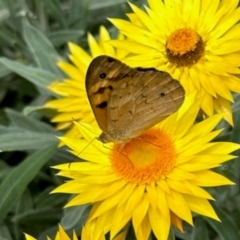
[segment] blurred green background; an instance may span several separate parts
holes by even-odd
[[[63,133],[54,131],[54,126],[49,119],[53,116],[54,112],[40,107],[46,102],[54,97],[52,93],[46,89],[46,85],[65,76],[56,65],[56,61],[60,59],[67,59],[67,42],[71,41],[78,44],[88,51],[87,38],[87,32],[91,32],[97,39],[100,25],[105,25],[113,37],[117,34],[116,29],[107,21],[106,17],[126,18],[126,13],[131,12],[126,0],[5,0],[0,0],[0,138],[0,165],[0,240],[24,239],[23,232],[29,233],[39,239],[46,239],[45,235],[53,236],[57,228],[57,223],[61,223],[66,230],[71,233],[73,228],[79,234],[89,211],[89,206],[75,207],[62,210],[70,195],[58,194],[49,195],[50,191],[57,187],[64,180],[55,176],[55,171],[49,167],[75,159],[63,148],[57,149],[57,137]],[[197,216],[195,220],[195,228],[185,226],[186,234],[181,234],[175,231],[176,239],[192,240],[205,239],[235,240],[240,239],[240,205],[239,182],[239,163],[238,159],[225,164],[218,170],[235,182],[237,186],[216,188],[210,191],[217,200],[213,205],[223,223],[219,223],[213,220]],[[217,140],[240,142],[240,116],[239,112],[240,104],[240,97],[235,95],[236,102],[233,106],[235,127],[231,128],[227,123],[223,122],[218,127],[226,128]],[[140,7],[147,3],[143,0],[130,1]],[[135,239],[130,231],[127,239]]]

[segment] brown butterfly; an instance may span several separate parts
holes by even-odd
[[[96,119],[103,133],[97,139],[104,143],[109,142],[124,142],[138,136],[145,131],[161,121],[171,114],[179,109],[183,102],[185,93],[183,88],[178,81],[174,80],[167,72],[159,71],[153,68],[132,68],[118,60],[108,56],[98,56],[92,60],[87,71],[86,78],[86,89],[89,100]]]

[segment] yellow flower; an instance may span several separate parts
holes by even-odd
[[[70,129],[66,136],[79,137],[78,132],[73,126],[73,120],[77,120],[81,119],[81,121],[92,124],[96,124],[95,119],[92,113],[91,107],[90,107],[85,89],[85,77],[87,69],[92,59],[99,55],[108,55],[116,58],[121,59],[126,56],[126,51],[122,50],[116,49],[104,41],[110,40],[110,36],[107,30],[101,25],[99,34],[99,38],[98,42],[89,32],[88,37],[88,42],[91,54],[89,54],[82,48],[72,43],[69,43],[70,54],[69,58],[73,64],[62,61],[58,62],[58,66],[70,77],[63,81],[55,82],[49,86],[49,89],[61,97],[58,99],[52,100],[48,102],[45,106],[56,109],[58,113],[51,121],[58,123],[57,128],[59,130],[68,128]],[[120,34],[118,39],[123,39],[123,35]]]
[[[92,203],[93,205],[86,224],[92,224],[91,231],[97,237],[110,231],[110,236],[113,237],[128,224],[132,222],[137,239],[148,239],[151,229],[159,240],[167,240],[171,223],[182,232],[182,219],[193,226],[191,211],[218,220],[217,216],[208,200],[213,200],[212,196],[201,187],[208,187],[234,184],[221,175],[210,170],[235,157],[229,153],[240,148],[238,144],[227,142],[209,142],[219,134],[221,130],[212,131],[222,118],[223,114],[214,115],[199,123],[194,124],[201,100],[195,101],[195,96],[191,93],[186,99],[179,111],[170,116],[153,128],[145,132],[140,136],[125,143],[109,143],[104,145],[94,138],[100,134],[100,130],[89,125],[75,123],[84,138],[78,139],[63,137],[62,141],[71,148],[72,152],[86,161],[59,165],[54,168],[60,169],[60,175],[71,179],[53,191],[77,195],[66,205],[69,207],[83,204]]]
[[[78,240],[78,238],[74,230],[73,235],[73,236],[74,237],[70,238],[62,227],[63,226],[59,225],[59,228],[54,239],[57,240]],[[92,223],[87,225],[82,228],[81,239],[82,240],[96,240],[96,239],[93,233],[93,236],[91,231],[93,226],[93,224]],[[128,232],[124,231],[115,237],[113,240],[125,240],[126,234]],[[26,240],[36,240],[35,238],[27,234],[25,234],[25,236]],[[101,240],[105,240],[105,237],[103,233],[102,233],[98,239]],[[48,236],[47,239],[47,240],[51,240]]]
[[[75,232],[73,232],[73,236],[71,239],[62,227],[60,224],[58,230],[54,239],[57,240],[78,240],[78,238]],[[26,240],[36,240],[35,238],[27,234],[25,234],[25,236]],[[47,239],[47,240],[51,240],[48,236]]]
[[[224,118],[232,125],[232,110],[230,104],[234,100],[230,91],[240,93],[240,80],[236,75],[240,73],[240,24],[238,23],[240,19],[240,8],[237,8],[239,0],[218,0],[214,1],[204,0],[187,0],[183,1],[170,0],[166,1],[160,0],[148,0],[149,7],[146,7],[146,13],[131,3],[130,5],[134,13],[128,14],[130,21],[118,19],[109,19],[121,32],[127,36],[127,40],[115,40],[111,41],[113,46],[129,51],[133,55],[126,60],[133,66],[145,66],[154,67],[170,73],[173,77],[181,82],[188,94],[198,89],[198,97],[204,97],[201,106],[202,110],[209,116],[213,115],[214,111],[224,113]]]

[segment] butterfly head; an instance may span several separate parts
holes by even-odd
[[[108,133],[102,132],[99,137],[95,138],[98,140],[103,143],[110,143],[108,142],[117,143],[121,143],[125,142],[129,140],[129,138],[126,138],[126,136],[124,132],[125,131],[113,131],[115,132],[110,132]]]
[[[108,143],[109,142],[108,139],[104,133],[103,134],[102,132],[100,136],[96,138],[97,140],[103,143]]]

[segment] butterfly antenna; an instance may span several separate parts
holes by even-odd
[[[105,143],[102,143],[102,146],[107,149],[109,150],[113,150],[113,149],[106,146]]]
[[[95,138],[93,139],[80,151],[69,164],[68,168],[70,168],[71,164],[73,161],[74,160],[79,157],[79,156],[91,143],[95,140],[97,139]]]
[[[91,130],[93,129],[90,129],[83,124],[79,121],[75,119],[72,117],[72,121],[76,122],[89,131],[95,135],[97,135],[97,133],[93,131]]]

